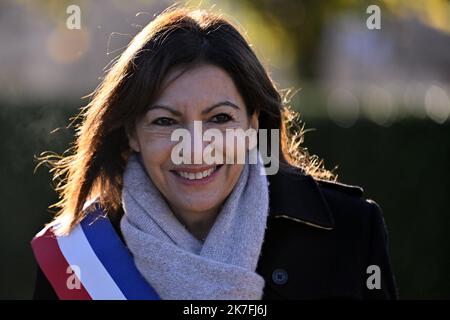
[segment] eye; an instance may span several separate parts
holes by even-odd
[[[156,119],[151,123],[153,124],[161,126],[170,126],[174,124],[175,124],[175,120],[174,120],[170,118],[165,117],[161,117]]]
[[[215,115],[212,119],[213,122],[218,123],[225,123],[233,119],[231,116],[225,113],[220,113],[222,114]]]

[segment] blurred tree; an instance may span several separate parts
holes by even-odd
[[[372,4],[379,5],[382,10],[382,19],[385,14],[402,18],[415,17],[428,26],[444,31],[450,32],[450,2],[445,0],[420,0],[416,1],[400,0],[371,1],[349,0],[331,0],[325,1],[305,0],[299,1],[295,0],[244,0],[251,8],[259,13],[267,24],[273,24],[281,26],[285,31],[293,49],[299,74],[303,77],[309,79],[314,79],[322,32],[324,27],[328,21],[342,14],[352,14],[358,16],[365,23],[367,15],[366,8]]]

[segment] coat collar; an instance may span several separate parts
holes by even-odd
[[[314,178],[300,170],[299,169],[294,172],[289,172],[281,169],[277,174],[268,176],[269,186],[269,217],[276,218],[286,218],[304,224],[308,226],[325,230],[332,230],[334,227],[334,219],[331,211],[319,187]]]

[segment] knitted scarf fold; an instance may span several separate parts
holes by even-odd
[[[211,300],[261,299],[265,280],[255,272],[259,258],[266,228],[269,201],[267,177],[260,172],[264,169],[259,158],[258,164],[245,164],[242,172],[234,188],[225,201],[204,243],[196,239],[176,218],[163,197],[147,174],[138,154],[132,154],[129,159],[125,170],[122,197],[124,213],[120,225],[126,243],[134,258],[136,266],[144,277],[154,288],[162,299]]]

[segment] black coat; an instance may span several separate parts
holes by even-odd
[[[388,253],[387,233],[381,209],[376,203],[363,197],[363,190],[359,187],[313,179],[310,175],[281,172],[269,177],[270,208],[267,228],[257,272],[264,277],[266,282],[263,299],[398,299],[397,291]],[[55,292],[41,271],[38,268],[34,299],[57,299]],[[370,265],[378,265],[380,272],[380,288],[368,288],[367,281],[374,271],[367,270]],[[118,221],[112,221],[119,233]]]

